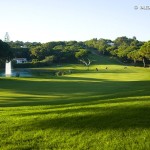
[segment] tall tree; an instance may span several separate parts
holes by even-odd
[[[13,58],[13,54],[9,45],[1,40],[0,41],[0,60],[3,61],[7,61],[5,60],[9,61]]]
[[[80,49],[80,51],[75,53],[75,57],[82,63],[86,66],[89,71],[89,66],[90,66],[92,62],[88,57],[89,51],[88,51],[85,49]]]
[[[138,50],[136,50],[129,52],[127,55],[128,59],[134,60],[133,61],[135,65],[138,60],[141,60],[139,54]]]
[[[146,66],[146,60],[150,60],[150,41],[147,42],[143,44],[145,45],[141,46],[141,47],[139,51],[139,53],[142,58],[143,64],[145,68]]]

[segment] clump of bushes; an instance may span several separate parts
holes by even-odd
[[[73,72],[70,70],[66,71],[60,71],[56,72],[56,76],[62,76],[67,74],[71,74]]]
[[[57,73],[56,71],[56,76],[62,76],[63,74],[63,72],[62,71],[58,71]]]

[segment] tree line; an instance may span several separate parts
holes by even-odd
[[[128,38],[126,36],[120,37],[117,38],[113,41],[105,39],[94,39],[84,42],[92,49],[98,50],[99,54],[105,55],[109,55],[114,56],[118,58],[125,63],[129,63],[133,62],[135,66],[137,62],[138,63],[143,63],[143,65],[145,68],[147,63],[148,65],[150,62],[150,41],[146,42],[142,42],[137,40],[136,37],[130,38]]]
[[[81,40],[80,42],[74,41],[66,41],[50,42],[46,43],[30,42],[25,42],[19,41],[6,43],[0,40],[0,61],[1,63],[5,61],[5,60],[9,60],[13,58],[27,58],[30,63],[28,63],[29,67],[32,65],[33,66],[46,66],[50,65],[54,63],[69,63],[84,62],[89,61],[88,56],[90,53],[94,52],[100,55],[105,55],[112,56],[116,57],[125,63],[134,63],[134,65],[143,63],[144,68],[145,67],[150,63],[150,41],[146,42],[143,42],[136,39],[136,37],[130,38],[128,38],[125,36],[121,37],[117,37],[114,41],[107,39],[99,39],[95,38],[87,41],[82,42]]]

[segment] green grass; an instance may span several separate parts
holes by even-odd
[[[91,66],[89,71],[81,65],[70,65],[56,66],[52,68],[41,68],[40,70],[54,71],[55,70],[62,70],[66,71],[70,69],[73,70],[73,74],[67,74],[61,77],[51,76],[48,73],[43,76],[28,78],[0,78],[0,149],[5,150],[13,149],[20,150],[29,149],[42,150],[46,149],[83,150],[128,150],[150,150],[150,72],[149,68],[141,68],[128,66],[126,70],[122,64],[118,64],[117,60],[103,57],[98,58],[94,57],[97,61]],[[97,67],[99,71],[94,70]],[[105,69],[106,65],[109,69]]]

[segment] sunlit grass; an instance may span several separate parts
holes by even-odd
[[[94,64],[91,66],[89,72],[82,64],[74,65],[68,65],[56,66],[49,68],[41,68],[41,71],[45,69],[49,71],[54,70],[65,70],[72,69],[73,72],[60,77],[47,75],[42,77],[22,78],[0,78],[0,149],[20,149],[46,149],[83,150],[125,150],[129,149],[138,150],[150,150],[150,102],[150,73],[149,68],[141,68],[128,66],[125,70],[124,66],[115,64],[110,64],[105,59],[105,64]],[[98,73],[94,68],[99,68]],[[107,66],[107,71],[105,68]]]

